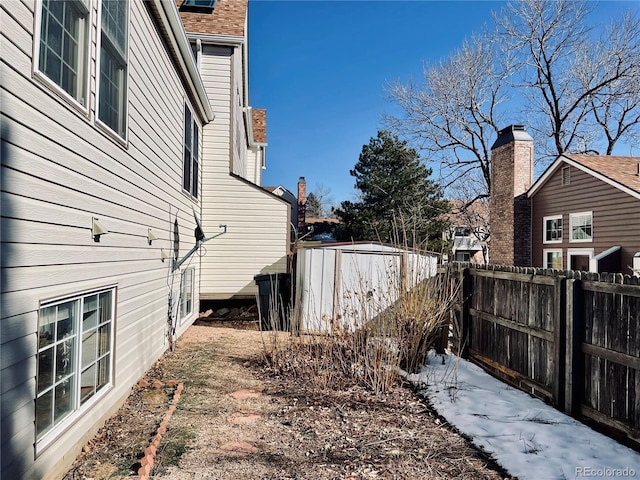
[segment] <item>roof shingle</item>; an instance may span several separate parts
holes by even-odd
[[[192,12],[180,11],[180,16],[185,29],[189,33],[197,33],[223,35],[238,36],[245,36],[245,21],[247,12],[248,0],[219,0],[212,12]],[[183,4],[184,0],[174,0],[178,9]]]
[[[640,157],[614,156],[571,154],[564,154],[563,156],[568,158],[582,165],[587,168],[600,174],[620,184],[636,191],[640,193],[640,177],[639,173]]]

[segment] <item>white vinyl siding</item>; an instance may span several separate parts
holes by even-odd
[[[235,156],[230,146],[235,134],[236,120],[242,121],[243,115],[236,96],[232,99],[232,78],[238,81],[241,69],[232,76],[231,70],[236,64],[233,60],[241,55],[230,55],[230,47],[218,47],[204,44],[201,62],[201,73],[204,84],[216,114],[216,120],[202,128],[202,223],[206,235],[210,236],[218,232],[220,224],[227,224],[227,233],[206,244],[207,254],[201,258],[201,298],[229,298],[233,296],[254,297],[257,291],[253,276],[262,273],[285,272],[288,247],[288,237],[290,210],[289,204],[247,181],[243,181],[229,174],[230,156]],[[230,111],[232,105],[236,105],[234,113]],[[245,139],[243,150],[248,151]]]
[[[245,119],[245,107],[248,107],[244,103],[244,90],[242,56],[241,48],[236,48],[231,58],[231,63],[233,84],[230,87],[232,95],[231,100],[231,114],[233,142],[232,161],[232,172],[248,180],[247,173],[247,137]]]
[[[85,108],[87,104],[89,36],[89,0],[72,2],[67,2],[51,0],[43,0],[38,4],[36,39],[34,43],[36,50],[34,65],[34,69],[62,90],[72,99]]]
[[[3,256],[0,310],[0,363],[2,415],[2,478],[60,478],[74,457],[125,397],[138,379],[168,347],[167,292],[180,289],[181,272],[170,274],[170,262],[161,262],[159,250],[172,251],[172,225],[176,217],[180,226],[180,257],[193,246],[193,199],[183,195],[182,181],[184,86],[144,2],[127,2],[129,13],[128,52],[128,147],[125,151],[104,128],[95,128],[96,100],[88,101],[89,117],[40,81],[33,81],[34,24],[39,2],[0,2],[2,21],[0,58],[2,133],[2,246]],[[116,285],[112,386],[87,400],[87,412],[73,417],[35,458],[38,326],[40,307],[76,292],[92,292],[108,285]],[[96,93],[99,49],[94,41],[90,47],[90,99]],[[96,244],[91,235],[91,218],[96,216],[109,232]],[[89,37],[98,39],[98,1],[91,1],[89,17],[94,19]],[[194,262],[194,307],[198,305],[199,262]],[[159,238],[149,245],[147,239],[149,227]],[[188,327],[193,315],[177,329],[179,335]]]
[[[127,56],[128,34],[128,18],[129,0],[108,0],[101,2],[99,68],[98,119],[122,138],[126,138],[127,108]]]
[[[247,179],[253,183],[260,186],[262,185],[262,163],[263,159],[264,151],[263,147],[257,147],[248,149],[247,156]]]

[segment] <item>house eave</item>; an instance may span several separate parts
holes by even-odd
[[[640,199],[640,193],[630,188],[615,181],[610,178],[579,163],[564,155],[560,155],[545,171],[527,192],[527,196],[530,198],[541,188],[558,169],[562,163],[570,165],[612,186],[637,199]]]
[[[181,21],[178,10],[174,2],[170,2],[161,0],[152,0],[152,6],[151,10],[156,14],[157,19],[163,28],[167,42],[175,54],[175,59],[179,68],[185,79],[187,89],[191,95],[197,102],[196,107],[200,116],[205,123],[213,121],[215,116],[213,111],[203,83],[194,60],[190,45]]]
[[[218,34],[194,33],[187,32],[187,36],[188,40],[199,40],[203,43],[213,45],[228,46],[235,47],[239,47],[245,44],[245,37],[243,36],[224,35]]]

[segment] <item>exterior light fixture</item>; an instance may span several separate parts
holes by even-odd
[[[153,232],[151,228],[148,228],[148,244],[151,245],[153,240],[159,239],[158,238]]]
[[[100,223],[98,218],[94,217],[92,217],[92,235],[95,243],[96,242],[100,242],[100,236],[109,233],[107,229]]]

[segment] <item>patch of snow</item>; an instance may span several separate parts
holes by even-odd
[[[640,478],[640,454],[597,432],[539,400],[492,377],[479,367],[469,362],[450,355],[437,355],[431,351],[427,363],[419,374],[408,375],[407,379],[419,385],[424,385],[423,395],[427,397],[437,412],[460,431],[471,438],[474,443],[488,453],[511,474],[522,480],[600,478]]]

